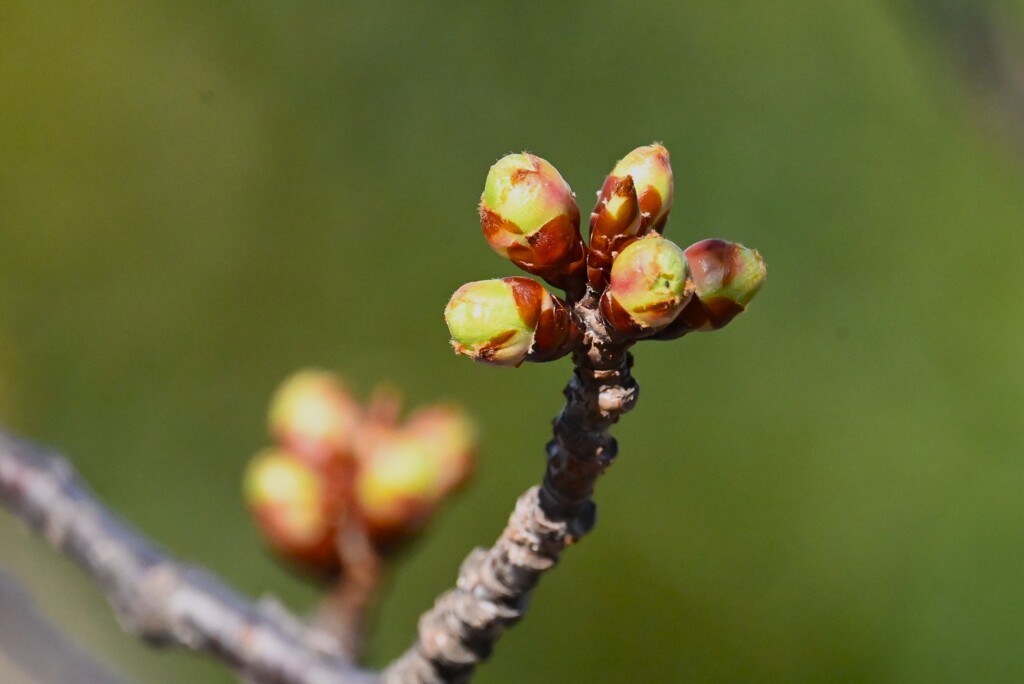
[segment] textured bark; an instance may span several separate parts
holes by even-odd
[[[544,572],[554,567],[566,546],[578,540],[594,526],[597,508],[591,500],[596,480],[614,460],[618,447],[608,431],[621,415],[635,406],[639,390],[629,371],[632,361],[624,345],[611,341],[596,308],[595,295],[575,304],[575,312],[588,331],[574,355],[575,371],[565,390],[566,405],[554,422],[554,437],[547,445],[547,465],[542,486],[532,488],[521,496],[505,530],[490,549],[476,548],[462,564],[455,588],[440,596],[433,607],[420,618],[418,641],[382,674],[384,684],[445,684],[469,681],[477,664],[488,658],[501,633],[523,616],[532,590]]]
[[[359,671],[341,656],[337,643],[326,633],[309,629],[275,603],[263,602],[254,606],[204,570],[172,560],[133,529],[101,507],[63,459],[32,444],[0,433],[0,502],[74,562],[99,584],[115,609],[125,629],[158,646],[177,646],[214,655],[249,680],[272,684],[363,684],[374,680],[372,675]]]

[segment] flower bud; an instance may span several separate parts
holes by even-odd
[[[476,360],[497,365],[519,366],[523,361],[549,361],[568,354],[581,338],[581,331],[572,319],[568,305],[562,300],[552,295],[539,283],[523,277],[510,277],[502,279],[471,282],[462,286],[454,293],[445,310],[445,318],[452,336],[452,344],[456,351]]]
[[[410,416],[404,428],[405,433],[418,441],[430,452],[432,460],[437,464],[439,473],[434,496],[439,499],[454,491],[469,478],[473,470],[477,443],[477,428],[462,409],[453,405],[432,405],[420,409]]]
[[[618,178],[632,176],[643,217],[643,224],[640,230],[641,235],[649,230],[662,233],[673,201],[673,177],[668,151],[658,143],[647,146],[640,147],[632,151],[619,161],[612,171],[610,176]]]
[[[544,159],[528,153],[506,155],[491,167],[486,180],[480,206],[481,223],[484,235],[494,250],[528,272],[543,278],[553,285],[574,293],[583,289],[585,252],[579,230],[580,215],[571,189],[554,167]]]
[[[322,466],[348,454],[354,434],[362,418],[360,406],[347,392],[336,375],[330,372],[310,369],[294,373],[280,385],[272,400],[269,415],[271,434],[283,445],[314,466]]]
[[[442,465],[432,457],[431,451],[422,440],[403,434],[396,434],[378,443],[374,452],[367,457],[358,473],[355,484],[355,500],[371,535],[378,540],[388,541],[407,536],[421,528],[433,512],[439,499],[437,495],[442,477]]]
[[[688,268],[683,251],[672,242],[654,233],[632,243],[617,256],[612,266],[609,285],[600,302],[601,313],[610,327],[621,335],[635,338],[647,336],[668,325],[676,317],[692,294],[687,282]]]
[[[641,227],[642,215],[632,176],[620,177],[609,175],[605,181],[590,219],[590,239],[587,260],[588,284],[596,292],[602,292],[607,284],[608,273],[616,255],[638,236]]]
[[[338,560],[333,544],[343,505],[341,497],[329,497],[327,487],[313,468],[286,451],[268,448],[255,456],[248,466],[244,479],[244,493],[246,502],[258,525],[272,548],[286,558],[322,572],[332,572],[338,568]]]
[[[693,331],[710,331],[723,327],[744,310],[763,285],[766,277],[766,269],[763,259],[757,251],[739,244],[717,239],[707,239],[689,246],[685,251],[695,289],[695,295],[673,323],[658,335],[656,339],[673,339]]]

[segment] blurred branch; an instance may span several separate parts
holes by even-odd
[[[77,684],[127,684],[127,680],[107,669],[82,650],[46,620],[39,612],[32,597],[10,576],[0,571],[0,649],[17,669],[39,684],[62,684],[73,681]]]
[[[440,596],[432,609],[420,617],[418,642],[383,673],[385,684],[468,682],[477,664],[486,659],[504,630],[523,616],[531,591],[544,572],[555,566],[563,549],[593,528],[597,508],[590,499],[596,481],[615,458],[617,447],[608,430],[622,414],[634,407],[639,390],[630,373],[632,359],[624,347],[612,341],[597,311],[594,297],[575,303],[575,314],[586,320],[589,331],[582,347],[574,354],[575,372],[565,390],[566,405],[554,423],[554,437],[547,446],[548,457],[543,486],[532,488],[521,496],[505,530],[491,549],[476,548],[462,564],[455,588]]]
[[[543,486],[531,488],[520,497],[507,526],[491,549],[476,548],[463,563],[455,588],[441,595],[420,620],[418,642],[380,675],[358,670],[346,654],[358,654],[365,611],[379,576],[374,571],[332,597],[335,624],[325,625],[344,637],[344,645],[323,631],[307,627],[274,603],[250,604],[204,570],[173,561],[133,529],[104,509],[81,483],[63,457],[0,433],[0,502],[81,567],[102,587],[127,629],[155,646],[174,645],[211,654],[238,671],[248,681],[276,684],[365,684],[380,680],[389,684],[468,682],[478,664],[487,658],[504,629],[522,618],[531,592],[543,573],[556,564],[562,551],[592,529],[597,509],[590,499],[597,479],[615,458],[617,445],[607,430],[636,403],[638,388],[630,373],[632,360],[624,345],[612,342],[591,298],[576,304],[576,315],[587,321],[588,336],[574,355],[575,372],[565,391],[566,405],[554,423]]]
[[[172,560],[133,529],[99,505],[77,477],[66,460],[35,445],[0,433],[0,502],[83,569],[103,589],[126,629],[155,646],[178,646],[207,653],[225,662],[248,680],[277,684],[362,684],[374,680],[371,675],[358,671],[340,655],[337,643],[325,633],[309,629],[275,603],[263,602],[253,606],[204,570]]]

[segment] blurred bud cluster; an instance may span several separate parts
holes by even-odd
[[[610,336],[623,343],[645,338],[674,339],[691,332],[720,329],[744,309],[765,281],[765,266],[757,251],[717,238],[697,242],[684,250],[662,236],[674,198],[674,180],[667,149],[657,143],[635,149],[618,162],[604,182],[590,217],[590,242],[585,246],[580,230],[580,212],[570,187],[550,162],[528,153],[506,155],[489,169],[479,213],[484,236],[495,251],[519,267],[565,292],[564,300],[530,279],[518,277],[472,282],[457,289],[444,312],[456,352],[489,364],[518,366],[525,361],[549,361],[568,354],[580,344],[587,326],[572,310],[576,302],[591,300]]]
[[[477,437],[476,428],[461,408],[448,404],[425,405],[400,422],[401,400],[394,390],[379,389],[366,407],[357,401],[335,374],[320,370],[303,370],[286,379],[274,394],[269,411],[269,429],[275,444],[254,455],[246,471],[244,485],[246,503],[270,546],[284,558],[322,576],[332,577],[344,563],[338,552],[340,533],[356,528],[382,556],[421,530],[445,498],[467,480],[473,468]]]

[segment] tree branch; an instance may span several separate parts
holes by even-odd
[[[275,603],[251,604],[204,570],[174,561],[114,515],[104,510],[82,484],[64,458],[0,432],[0,501],[30,527],[77,564],[102,587],[126,629],[155,646],[177,646],[208,653],[228,664],[245,678],[270,684],[366,684],[376,677],[358,670],[339,655],[337,643],[325,633],[307,628]]]
[[[40,612],[32,598],[17,582],[14,578],[0,571],[0,650],[16,668],[38,684],[60,684],[73,681],[77,684],[127,684],[127,680],[97,661],[46,620]]]
[[[574,354],[575,371],[564,392],[567,404],[554,422],[554,437],[547,445],[547,466],[542,487],[533,487],[520,497],[507,526],[491,549],[476,548],[461,565],[456,587],[440,596],[433,607],[420,618],[418,641],[382,674],[384,684],[454,684],[468,681],[479,663],[487,658],[504,630],[522,618],[531,592],[543,573],[555,565],[564,549],[588,532],[596,521],[596,507],[590,499],[597,479],[614,460],[618,446],[608,431],[621,415],[634,407],[639,390],[630,373],[632,360],[624,344],[614,343],[596,309],[596,298],[590,297],[574,305],[575,314],[586,322],[587,335]]]
[[[621,415],[634,407],[639,390],[629,371],[632,361],[625,345],[613,341],[596,310],[596,298],[576,302],[573,313],[585,322],[586,336],[573,356],[576,371],[565,389],[566,405],[554,422],[553,439],[547,444],[547,465],[542,486],[532,487],[519,498],[505,530],[490,549],[476,548],[463,562],[455,588],[441,595],[420,620],[418,641],[380,675],[357,669],[345,655],[345,648],[326,632],[307,627],[275,603],[251,604],[204,570],[174,561],[98,503],[62,457],[0,432],[0,502],[76,563],[103,588],[126,629],[156,646],[178,646],[212,655],[239,672],[248,681],[277,684],[451,684],[468,681],[478,664],[487,658],[504,630],[522,618],[531,592],[543,573],[555,565],[564,549],[587,533],[595,523],[596,507],[591,500],[595,482],[616,457],[617,445],[608,432]],[[355,651],[358,635],[353,635],[346,647]]]

